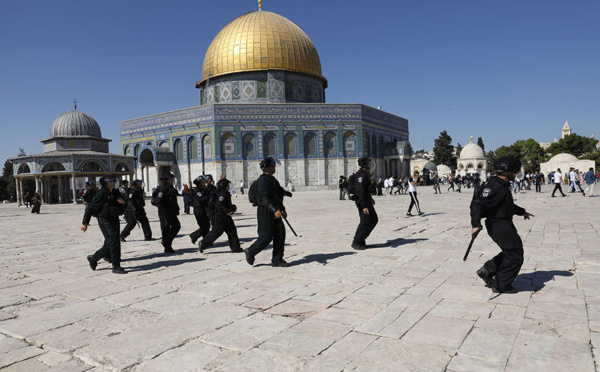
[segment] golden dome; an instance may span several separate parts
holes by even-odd
[[[209,78],[232,73],[252,71],[279,70],[298,72],[315,76],[323,80],[326,86],[326,80],[322,75],[320,59],[317,51],[313,43],[303,31],[291,21],[275,13],[264,11],[257,11],[242,15],[223,28],[213,40],[208,49],[204,60],[202,80],[196,84],[196,88]]]

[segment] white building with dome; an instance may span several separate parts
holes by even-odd
[[[473,142],[473,135],[470,138],[470,143],[464,147],[459,155],[459,158],[457,162],[457,173],[463,176],[467,174],[471,174],[478,173],[482,181],[487,180],[487,162],[485,154],[483,150],[480,146]]]
[[[115,174],[122,179],[127,177],[131,179],[134,167],[134,156],[114,154],[109,154],[109,145],[110,139],[103,138],[100,127],[94,118],[78,110],[75,104],[75,109],[59,116],[52,125],[50,131],[50,137],[41,141],[43,145],[43,153],[32,155],[21,156],[9,159],[13,164],[13,172],[16,180],[17,200],[19,206],[23,205],[23,180],[27,178],[35,178],[36,190],[39,190],[44,203],[76,203],[78,195],[77,190],[84,188],[84,180],[93,179],[109,174]]]
[[[585,172],[589,170],[589,168],[594,168],[596,163],[592,160],[583,159],[579,159],[573,155],[565,153],[561,153],[553,157],[547,162],[540,164],[540,170],[544,175],[548,175],[550,172],[555,171],[560,168],[562,173],[568,172],[571,167],[578,169]]]

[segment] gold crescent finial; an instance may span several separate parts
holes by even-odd
[[[259,7],[259,11],[263,10],[262,9],[262,0],[258,0]]]

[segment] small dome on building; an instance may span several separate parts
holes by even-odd
[[[102,138],[101,130],[95,119],[85,113],[75,110],[60,115],[54,122],[51,127],[51,138],[60,137],[75,137],[88,136]]]
[[[436,172],[438,171],[438,167],[432,162],[430,161],[424,165],[423,168],[424,169],[429,170],[431,172]]]
[[[485,158],[485,155],[483,149],[478,145],[474,143],[473,142],[473,138],[471,135],[470,139],[470,143],[465,146],[462,150],[460,154],[460,159]]]
[[[446,165],[442,164],[441,163],[438,167],[437,165],[438,173],[440,176],[447,175],[451,174],[452,171],[451,168]]]
[[[556,155],[547,162],[552,163],[556,163],[577,162],[578,158],[573,155],[565,153],[561,153],[561,154]]]

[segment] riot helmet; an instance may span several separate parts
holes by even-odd
[[[86,182],[86,186],[95,186],[95,182],[91,180],[90,180]]]
[[[143,189],[144,187],[144,182],[141,180],[137,179],[132,182],[132,187],[139,187]]]
[[[494,163],[494,168],[496,169],[496,173],[510,172],[514,173],[518,173],[520,170],[522,165],[520,160],[510,156],[504,156],[497,159]]]
[[[266,157],[265,159],[260,162],[260,167],[261,169],[265,169],[267,167],[276,167],[276,162],[274,158],[272,157]]]
[[[118,178],[114,175],[107,175],[100,178],[100,182],[101,186],[108,186],[106,185],[110,182],[114,182],[115,184],[114,188],[118,188]]]
[[[206,182],[207,179],[204,176],[200,175],[202,176],[198,176],[193,182],[197,187],[201,187],[202,184]]]
[[[217,188],[220,189],[226,190],[230,183],[230,181],[225,178],[224,179],[220,179],[217,183]]]

